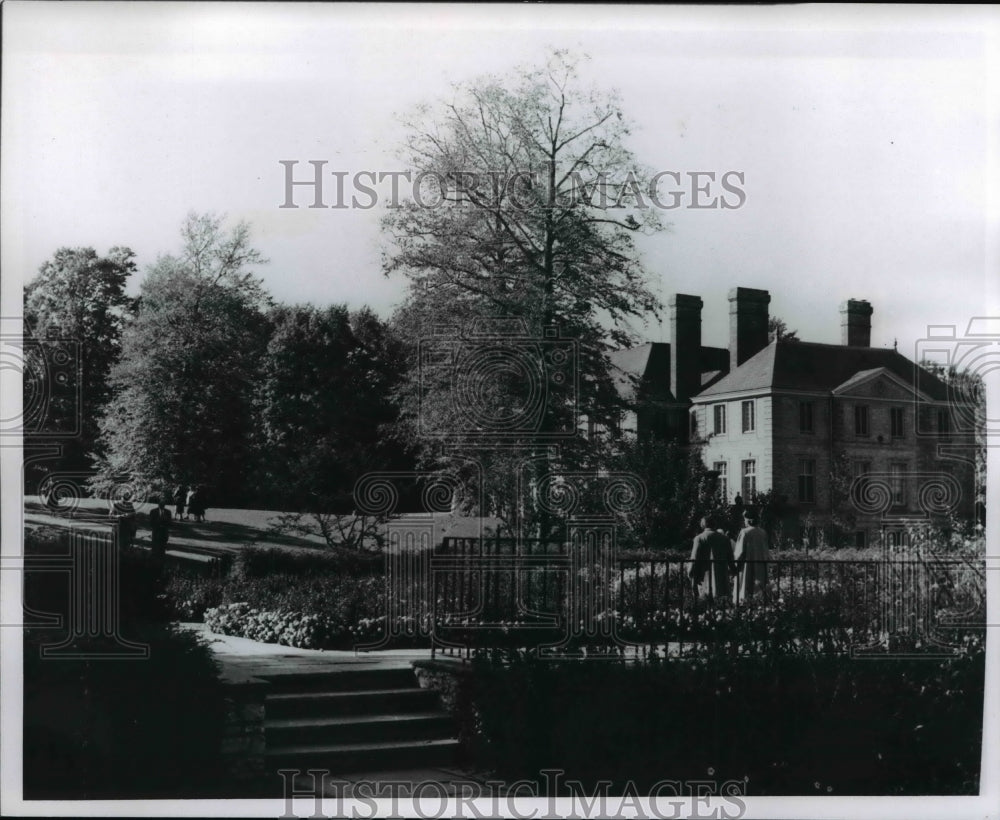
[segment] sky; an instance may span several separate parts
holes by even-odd
[[[21,285],[61,246],[132,247],[143,270],[161,253],[179,250],[179,227],[188,211],[214,212],[251,222],[255,244],[270,261],[259,271],[274,298],[287,302],[368,304],[386,316],[404,295],[404,281],[382,275],[381,205],[373,209],[309,209],[307,193],[296,193],[299,209],[284,209],[284,160],[297,160],[296,174],[306,175],[309,160],[325,160],[329,171],[402,170],[400,117],[421,103],[449,98],[453,83],[543,62],[553,46],[588,55],[582,79],[618,92],[634,128],[628,146],[653,171],[743,173],[746,202],[736,209],[674,209],[660,214],[669,229],[638,242],[643,263],[664,303],[675,291],[703,297],[703,342],[728,343],[728,289],[739,285],[770,290],[772,311],[808,341],[840,343],[839,303],[850,298],[868,299],[874,306],[872,344],[912,351],[932,325],[956,325],[960,334],[973,316],[1000,315],[997,272],[997,11],[963,7],[721,7],[687,8],[561,6],[423,7],[305,4],[53,3],[13,1],[3,7],[2,256],[4,316],[16,309]],[[638,340],[667,340],[667,322],[634,325]]]

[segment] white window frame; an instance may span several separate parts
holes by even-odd
[[[723,403],[713,405],[713,431],[715,435],[725,435],[727,432],[727,404]]]

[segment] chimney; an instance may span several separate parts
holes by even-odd
[[[700,391],[701,385],[701,312],[703,305],[701,297],[675,293],[668,302],[670,313],[670,391],[678,401],[686,401]]]
[[[767,290],[738,287],[730,290],[728,297],[730,305],[730,373],[768,345],[768,308],[770,296]]]
[[[874,310],[868,300],[856,300],[852,299],[840,304],[842,345],[854,347],[871,347],[871,316]]]

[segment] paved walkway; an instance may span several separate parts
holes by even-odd
[[[203,623],[181,623],[181,627],[197,633],[206,640],[222,667],[224,679],[230,680],[254,676],[296,673],[331,673],[364,669],[405,668],[413,661],[431,658],[431,649],[391,650],[368,652],[305,649],[260,642],[245,638],[211,633]]]

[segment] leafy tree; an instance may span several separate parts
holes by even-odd
[[[89,466],[88,454],[94,449],[98,435],[98,416],[109,395],[108,377],[120,354],[123,329],[134,313],[135,301],[124,293],[129,278],[135,270],[134,253],[126,247],[114,247],[103,258],[92,248],[61,248],[42,265],[36,277],[26,285],[24,295],[25,371],[26,445],[57,435],[64,446],[58,465],[65,470],[86,470]],[[65,437],[76,430],[78,435]]]
[[[435,107],[423,106],[404,125],[407,131],[406,158],[421,184],[414,199],[390,210],[383,225],[395,244],[387,256],[385,273],[406,275],[412,285],[407,302],[394,319],[406,339],[426,339],[432,328],[451,325],[452,333],[437,343],[457,356],[457,367],[422,367],[411,350],[412,375],[401,394],[404,426],[421,446],[424,463],[436,468],[455,464],[475,449],[461,444],[471,438],[489,439],[494,424],[509,450],[475,450],[476,457],[505,476],[529,453],[535,478],[562,463],[585,460],[585,439],[572,437],[579,410],[605,423],[618,414],[618,398],[608,374],[607,350],[630,343],[628,323],[660,308],[634,250],[634,234],[662,227],[649,199],[650,178],[625,145],[630,130],[617,96],[581,86],[573,57],[557,51],[543,68],[518,70],[509,81],[495,76],[456,86],[454,98]],[[548,327],[577,344],[568,373],[554,373],[545,359],[558,345],[545,335]],[[557,433],[566,434],[558,457],[542,444]],[[483,353],[480,369],[462,359],[461,352]],[[543,406],[530,423],[518,424],[535,411],[533,401]],[[505,503],[513,509],[523,502],[508,496]],[[534,369],[525,359],[534,356],[538,363]]]
[[[329,545],[357,547],[377,542],[381,519],[357,513],[352,491],[357,480],[369,471],[406,469],[410,464],[403,449],[394,443],[390,429],[397,416],[390,394],[401,378],[401,346],[375,314],[366,308],[350,313],[346,307],[280,306],[271,311],[272,333],[262,364],[258,400],[262,459],[261,466],[262,494],[281,509],[295,511],[278,519],[278,529],[306,531],[318,530]]]
[[[629,435],[619,446],[614,461],[616,469],[636,474],[646,485],[647,504],[624,518],[623,546],[642,549],[685,548],[690,546],[690,539],[700,531],[699,522],[703,516],[710,515],[727,518],[730,506],[719,497],[717,478],[705,465],[699,447],[654,437],[644,441]]]
[[[121,358],[110,374],[113,396],[101,421],[101,435],[106,454],[99,462],[98,490],[119,475],[129,475],[137,482],[162,491],[175,484],[195,484],[210,488],[209,499],[237,502],[244,497],[251,457],[250,446],[252,396],[258,362],[266,342],[265,307],[269,301],[260,281],[248,269],[265,261],[250,245],[249,228],[244,222],[226,232],[219,216],[190,214],[182,227],[183,248],[179,256],[161,255],[142,282],[138,317],[124,333]]]
[[[981,373],[965,369],[960,369],[953,364],[946,366],[940,362],[924,359],[919,364],[924,369],[928,371],[948,385],[951,401],[955,403],[958,417],[956,428],[966,430],[972,428],[974,447],[971,459],[974,463],[974,475],[977,511],[976,516],[977,520],[985,516],[987,465],[987,444],[986,387]]]
[[[768,323],[768,338],[769,342],[777,341],[800,341],[796,330],[789,330],[785,321],[775,316],[769,316]]]

